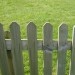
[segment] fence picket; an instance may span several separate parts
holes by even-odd
[[[68,29],[66,24],[62,24],[59,28],[59,29],[58,33],[59,31],[58,36],[58,62],[57,75],[65,75],[65,71],[66,57],[66,53],[67,49],[66,51],[67,47],[67,39],[68,33]]]
[[[10,69],[11,75],[14,75],[14,72],[12,60],[11,49],[9,51],[7,48],[7,53],[9,65]],[[10,32],[9,31],[5,31],[5,39],[10,39]]]
[[[0,65],[2,73],[2,75],[11,75],[9,68],[7,57],[6,47],[5,42],[4,33],[2,24],[0,24],[0,64],[2,65]]]
[[[22,47],[21,49],[21,43],[20,32],[20,28],[17,23],[13,22],[10,26],[10,31],[12,44],[12,48],[11,52],[12,54],[13,64],[15,75],[24,75],[23,62],[22,55],[22,51],[21,53],[22,49],[21,51]]]
[[[67,42],[68,32],[68,28],[66,24],[61,24],[63,25],[59,26],[58,35],[58,40],[53,40],[53,28],[51,24],[50,23],[46,23],[43,27],[43,37],[42,41],[40,38],[38,41],[37,36],[37,29],[34,23],[32,22],[29,23],[27,27],[27,39],[21,39],[20,34],[20,29],[19,25],[15,22],[14,22],[10,25],[10,34],[9,33],[9,32],[5,32],[5,34],[4,33],[3,27],[1,23],[0,26],[0,66],[2,73],[2,75],[25,75],[24,70],[23,63],[22,50],[25,49],[23,50],[28,50],[29,54],[29,60],[30,66],[29,64],[30,70],[30,75],[38,75],[38,50],[42,49],[41,50],[43,51],[44,71],[44,75],[52,75],[52,51],[56,49],[57,49],[57,75],[65,75],[66,73],[66,53],[68,49],[71,50],[72,50],[71,59],[71,64],[70,75],[75,75],[75,48],[74,44],[75,46],[75,25],[73,28],[72,40],[68,40]],[[10,35],[10,37],[10,39],[6,39],[9,38]],[[6,33],[6,36],[3,35],[5,35]]]
[[[71,66],[70,75],[75,75],[75,25],[73,28],[72,41],[72,53],[71,56],[72,54],[71,59]]]
[[[52,38],[53,34],[52,36],[53,29],[52,25],[51,25],[48,23],[46,23],[43,28],[44,40],[43,41],[44,49],[44,53],[43,51],[44,55],[44,75],[52,75]]]
[[[30,75],[38,75],[38,63],[37,59],[38,61],[37,54],[37,39],[36,26],[31,22],[30,22],[27,27],[27,31],[28,45],[29,54],[30,68]]]

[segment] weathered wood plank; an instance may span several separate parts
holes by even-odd
[[[43,50],[44,58],[44,75],[52,75],[52,47],[53,43],[52,40],[53,34],[52,36],[53,32],[53,28],[52,25],[51,25],[48,23],[46,23],[43,28],[44,40],[43,39],[44,51]]]
[[[28,50],[28,43],[27,39],[21,39],[22,46],[22,50]],[[43,48],[43,40],[41,39],[37,39],[37,45],[38,49],[36,50],[42,50]],[[11,39],[5,39],[5,43],[6,43],[7,50],[11,50]],[[57,40],[53,40],[53,50],[57,50],[58,48],[58,41]],[[67,50],[71,50],[72,46],[72,41],[70,40],[68,40],[67,47],[68,45]]]
[[[2,24],[0,24],[0,65],[2,73],[2,75],[11,75],[8,63],[7,54],[6,50],[6,46],[5,41],[3,28]]]
[[[67,41],[68,33],[68,29],[66,24],[62,24],[59,28],[58,35],[58,59],[57,57],[58,62],[57,73],[57,75],[65,75],[65,69],[66,61],[66,57],[67,45]]]
[[[71,66],[70,75],[75,75],[75,25],[73,28],[72,41],[72,48],[71,61]]]
[[[22,56],[22,52],[21,48],[22,50],[21,43],[20,30],[20,29],[19,25],[14,22],[10,25],[10,32],[11,36],[12,46],[11,52],[12,54],[13,64],[15,75],[24,75],[24,71],[23,62]]]
[[[31,22],[30,22],[27,27],[27,31],[28,45],[29,54],[30,68],[30,75],[38,75],[38,63],[37,50],[37,39],[36,26]]]
[[[10,69],[11,75],[15,75],[14,72],[12,60],[12,57],[11,50],[7,50],[8,61]],[[10,39],[10,32],[9,31],[5,31],[5,37],[6,39]],[[7,49],[7,48],[6,47],[6,49]]]

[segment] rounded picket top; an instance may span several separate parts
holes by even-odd
[[[28,23],[30,24],[27,25],[27,28],[36,28],[36,26],[32,21]]]
[[[27,26],[27,38],[31,39],[35,37],[36,39],[37,35],[37,30],[36,25],[32,22],[30,22]]]
[[[17,24],[17,22],[12,22],[11,25],[13,24]]]
[[[53,26],[48,22],[44,24],[46,25],[43,26],[44,33],[48,33],[52,34],[53,32]]]
[[[43,34],[44,42],[46,41],[50,42],[49,41],[51,42],[53,38],[53,26],[48,22],[44,24],[46,25],[43,26]]]
[[[68,26],[64,23],[62,23],[58,28],[58,38],[60,34],[61,37],[65,36],[64,37],[64,38],[67,37],[68,33]]]
[[[63,23],[61,24],[60,24],[58,28],[58,32],[62,32],[63,34],[66,33],[67,35],[68,31],[68,27],[67,24]],[[62,34],[61,33],[61,35],[62,35]]]
[[[64,23],[63,23],[59,26],[58,31],[58,37],[59,43],[58,41],[59,44],[57,45],[61,45],[65,43],[66,42],[67,44],[66,40],[67,42],[68,34],[68,26]],[[61,42],[62,42],[62,43],[61,44]]]
[[[54,27],[48,22],[46,22],[43,27],[45,28],[49,27],[50,28]]]
[[[68,29],[68,28],[67,24],[63,23],[61,23],[58,28],[63,30]]]
[[[32,22],[30,22],[27,26],[27,32],[32,32],[36,31],[36,25]]]
[[[10,29],[11,27],[15,27],[19,26],[17,22],[12,22],[10,25]]]
[[[12,31],[19,29],[20,29],[20,27],[16,22],[12,22],[10,25],[10,30],[14,30]]]

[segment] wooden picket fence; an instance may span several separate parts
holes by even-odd
[[[71,60],[70,75],[75,75],[75,27],[73,27],[72,41],[71,39],[69,42],[68,37],[68,28],[66,24],[63,24],[59,26],[58,31],[58,40],[54,40],[53,37],[53,28],[51,24],[47,23],[43,26],[43,38],[42,40],[38,40],[37,37],[37,29],[34,23],[32,22],[29,23],[27,27],[27,39],[25,40],[26,39],[21,39],[20,34],[20,26],[15,22],[13,22],[10,26],[10,35],[8,31],[5,35],[3,28],[3,26],[4,25],[0,24],[0,64],[2,75],[27,75],[24,72],[24,67],[23,63],[22,50],[28,50],[29,54],[30,71],[30,75],[38,75],[38,57],[37,52],[38,50],[42,50],[43,51],[44,59],[44,75],[52,75],[52,54],[53,50],[57,50],[57,56],[58,54],[57,61],[58,61],[57,64],[57,75],[65,75],[65,68],[66,58],[66,54],[67,50],[71,50]],[[6,34],[6,38],[5,40],[5,36]]]

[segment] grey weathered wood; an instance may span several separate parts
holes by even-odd
[[[8,61],[10,69],[11,75],[15,75],[14,72],[12,60],[12,57],[11,50],[7,50]],[[9,31],[5,31],[5,39],[10,39],[10,32]],[[7,49],[7,48],[6,47],[6,49]]]
[[[28,50],[28,44],[27,41],[28,43],[27,39],[21,39],[22,45],[22,50]],[[42,50],[43,46],[43,40],[41,39],[37,39],[37,44],[38,50]],[[11,50],[11,39],[5,39],[7,50]],[[53,39],[53,50],[57,50],[58,48],[58,41]],[[72,46],[72,41],[70,40],[68,40],[67,47],[68,45],[67,50],[71,50]]]
[[[52,36],[53,32],[53,28],[52,25],[51,25],[48,23],[47,22],[44,26],[44,32],[43,30],[44,38],[43,42],[44,48],[44,52],[43,50],[44,56],[44,75],[52,75],[52,47],[53,43],[52,40],[53,34]]]
[[[21,43],[20,30],[20,28],[18,24],[14,22],[10,25],[10,32],[11,36],[12,46],[11,52],[12,54],[13,64],[15,75],[24,75],[24,70],[23,63],[22,52],[21,48],[22,50]]]
[[[5,42],[4,33],[2,24],[0,24],[0,64],[2,65],[0,65],[2,73],[2,75],[11,75],[8,63],[7,55]]]
[[[75,75],[75,25],[73,28],[72,41],[72,48],[71,61],[71,66],[70,75]]]
[[[66,56],[67,46],[68,48],[67,44],[68,30],[67,25],[66,24],[62,24],[59,28],[58,35],[58,59],[57,57],[58,62],[57,71],[57,75],[65,75],[65,68],[66,60]]]
[[[28,45],[29,54],[30,68],[30,75],[38,75],[38,64],[37,51],[37,39],[36,26],[31,22],[30,22],[27,27],[27,31]]]

